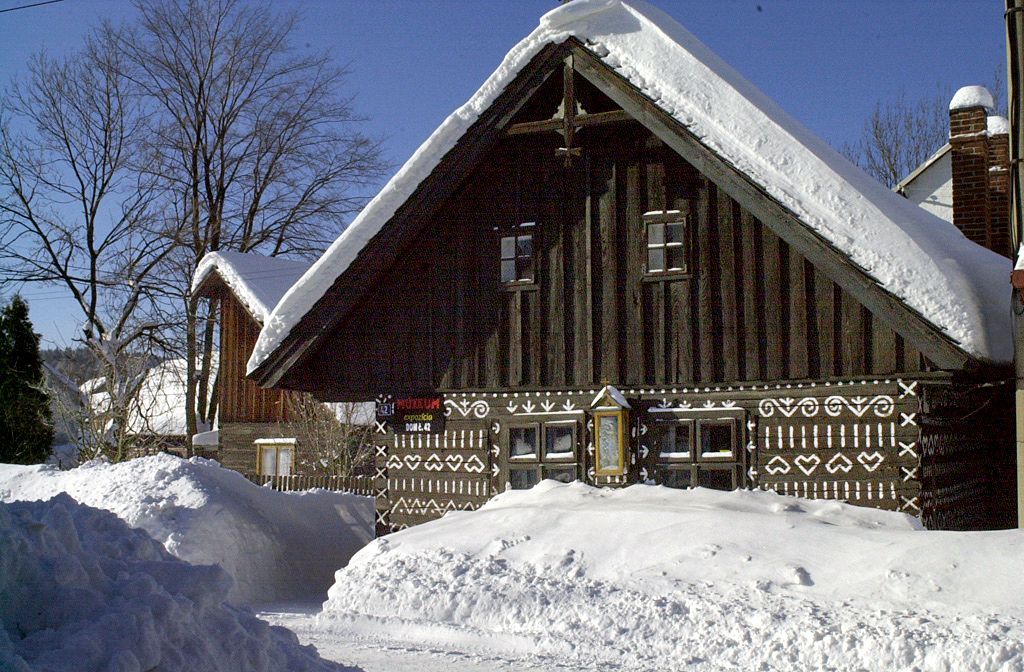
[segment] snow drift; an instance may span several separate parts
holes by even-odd
[[[272,627],[249,613],[224,603],[232,578],[216,566],[193,566],[174,558],[144,532],[132,529],[109,512],[80,505],[63,493],[46,502],[0,503],[0,669],[18,672],[52,670],[140,672],[145,669],[172,672],[203,669],[227,672],[341,670],[341,666],[321,660],[312,647],[300,646],[294,634],[284,628]]]
[[[347,632],[355,622],[370,621],[397,637],[479,643],[484,648],[505,648],[572,664],[629,669],[703,669],[1024,670],[1024,578],[1019,571],[1024,539],[1020,532],[951,533],[922,531],[916,518],[833,502],[800,500],[760,491],[679,491],[640,485],[616,491],[544,481],[532,490],[503,493],[476,512],[462,512],[374,541],[339,571],[318,627]]]
[[[347,562],[351,555],[373,538],[374,506],[372,498],[317,490],[303,493],[282,493],[254,485],[238,473],[201,458],[186,460],[164,454],[113,464],[94,461],[65,472],[48,465],[28,466],[0,465],[0,500],[43,500],[63,491],[85,504],[109,510],[131,526],[144,530],[176,557],[197,564],[220,564],[235,580],[229,594],[231,601],[250,603],[291,599],[323,592],[331,584],[333,573]]]

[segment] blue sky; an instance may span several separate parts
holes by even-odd
[[[1005,68],[1005,31],[1000,0],[656,0],[655,4],[675,18],[779,104],[834,146],[855,140],[876,102],[894,98],[902,93],[912,100],[933,94],[939,84],[953,87],[990,82],[997,67]],[[295,39],[299,48],[329,49],[337,60],[351,68],[348,84],[358,112],[367,117],[365,133],[384,138],[385,157],[397,168],[449,113],[468,98],[514,44],[536,26],[539,16],[559,4],[554,0],[297,0],[277,4],[299,8],[306,17]],[[56,55],[79,44],[88,27],[103,17],[130,20],[134,10],[126,0],[66,0],[62,3],[0,14],[0,78],[16,76],[33,52],[44,48]],[[70,344],[76,323],[73,307],[52,288],[27,288],[23,293],[30,302],[33,320],[46,345]],[[0,0],[0,9],[26,4],[31,0]]]

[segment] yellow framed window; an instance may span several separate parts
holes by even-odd
[[[626,412],[621,411],[598,411],[594,413],[595,471],[596,475],[608,476],[613,475],[622,475],[626,472],[625,453],[625,436]]]

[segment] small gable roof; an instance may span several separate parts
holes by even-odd
[[[260,324],[265,324],[274,307],[285,293],[310,267],[309,261],[264,256],[252,253],[244,253],[233,251],[208,252],[200,261],[193,276],[192,293],[197,293],[213,275],[218,276]]]
[[[447,118],[300,280],[288,290],[266,322],[247,366],[254,374],[286,340],[358,256],[522,70],[548,46],[574,40],[695,137],[705,147],[749,179],[816,236],[843,255],[875,283],[948,339],[958,349],[974,359],[1006,363],[1013,358],[1009,310],[1008,260],[967,240],[955,227],[915,206],[865,174],[775,104],[670,17],[639,0],[577,0],[545,14],[538,28],[516,45],[471,99]]]

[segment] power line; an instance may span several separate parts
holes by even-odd
[[[43,1],[25,5],[2,9],[0,9],[0,13],[4,13],[18,10],[25,9],[47,5],[63,2],[65,0],[45,0]]]

